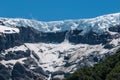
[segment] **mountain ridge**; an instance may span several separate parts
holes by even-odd
[[[0,21],[4,23],[5,25],[10,27],[11,25],[12,27],[15,26],[13,27],[20,26],[18,27],[23,26],[29,26],[34,28],[40,31],[45,32],[59,32],[67,30],[75,30],[73,29],[83,30],[83,33],[88,33],[86,32],[90,31],[90,29],[96,30],[96,32],[101,33],[107,30],[110,26],[114,26],[119,25],[120,19],[120,13],[113,13],[115,14],[111,14],[100,16],[95,18],[85,19],[70,20],[56,21],[52,21],[48,22],[33,20],[18,18],[0,18]]]

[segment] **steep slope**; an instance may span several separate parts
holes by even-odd
[[[106,58],[103,62],[101,62],[98,64],[94,65],[94,67],[84,67],[77,70],[72,74],[68,76],[69,77],[64,80],[119,80],[120,78],[120,51],[117,52],[117,53],[111,56]]]
[[[39,80],[39,78],[37,79],[35,78],[40,76],[40,79],[55,79],[58,78],[63,79],[67,74],[72,73],[77,69],[84,66],[92,66],[97,63],[102,61],[103,60],[108,56],[114,54],[119,47],[120,43],[120,13],[115,13],[117,14],[111,14],[98,17],[90,19],[72,20],[57,21],[47,22],[43,22],[32,20],[24,19],[4,18],[0,18],[0,61],[2,68],[0,69],[2,69],[6,68],[8,73],[6,75],[11,79],[15,80],[19,79],[14,76],[15,77],[9,77],[15,75],[15,74],[8,74],[16,71],[21,74],[16,74],[17,75],[23,79],[23,78],[26,80],[30,78],[33,78],[34,80]],[[19,72],[19,67],[17,71],[16,69],[16,65],[20,66],[24,71],[25,76],[21,75],[24,73]],[[35,75],[33,76],[26,75],[26,73],[32,73],[29,75]]]

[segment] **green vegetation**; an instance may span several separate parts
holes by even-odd
[[[95,65],[93,66],[95,67],[84,67],[77,70],[75,70],[77,71],[67,77],[65,80],[120,80],[120,52],[117,52],[117,53],[111,56],[110,56],[107,58],[102,62]]]

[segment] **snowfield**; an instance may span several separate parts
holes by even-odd
[[[63,67],[66,63],[66,62],[74,64],[78,63],[79,61],[83,59],[83,56],[90,56],[88,55],[95,53],[96,51],[98,55],[100,55],[110,52],[112,53],[113,52],[117,49],[115,48],[110,50],[102,48],[105,47],[102,44],[98,45],[93,45],[83,44],[79,44],[75,45],[67,42],[64,42],[59,44],[55,43],[56,44],[52,43],[48,43],[50,44],[44,43],[25,43],[24,45],[20,46],[16,46],[12,48],[5,50],[5,53],[1,53],[4,55],[8,53],[6,52],[13,51],[20,51],[18,50],[24,51],[29,50],[27,49],[31,50],[31,54],[33,51],[39,58],[39,60],[36,59],[32,53],[31,56],[41,68],[45,71],[53,72],[61,70],[61,71],[68,72],[72,72],[76,70],[76,66],[78,65],[72,65],[69,67]],[[21,59],[19,59],[15,61],[16,60],[6,61],[2,61],[2,63],[6,64],[10,63],[15,64],[15,62],[18,62],[16,61],[23,63],[25,63],[21,61],[25,58]],[[115,44],[117,43],[112,41],[113,44]],[[31,70],[32,69],[35,67],[31,66]],[[64,59],[66,58],[69,58],[69,60]],[[91,65],[95,64],[93,63],[95,62],[91,63]]]

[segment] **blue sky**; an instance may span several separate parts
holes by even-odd
[[[31,18],[43,21],[52,21],[59,20],[72,19],[89,18],[90,18],[105,14],[114,13],[120,12],[120,0],[0,0],[0,17],[10,17],[15,18],[13,17],[22,18],[26,18],[31,19]]]

